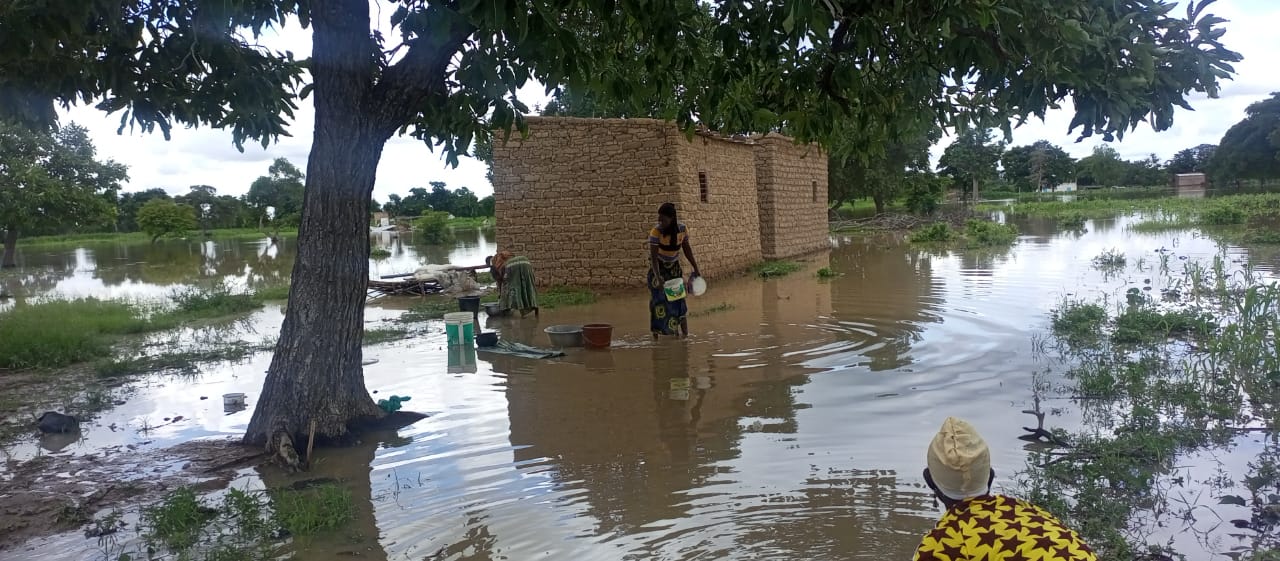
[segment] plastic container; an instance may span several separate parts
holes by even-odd
[[[475,373],[478,371],[476,361],[476,350],[474,346],[470,345],[449,347],[447,353],[447,372],[455,374],[470,373]]]
[[[700,276],[692,278],[689,284],[689,294],[690,294],[696,297],[701,296],[707,291],[707,282]]]
[[[486,348],[497,346],[499,338],[497,332],[484,332],[476,335],[476,343],[477,347]]]
[[[241,408],[246,406],[246,393],[228,393],[223,395],[224,408]]]
[[[683,278],[677,278],[664,282],[664,291],[667,301],[673,302],[684,299],[686,295],[685,288],[685,284]]]
[[[582,327],[582,337],[585,348],[601,349],[610,347],[611,343],[612,327],[610,324],[587,324]]]
[[[475,336],[475,327],[474,316],[472,312],[456,312],[447,314],[444,317],[446,331],[447,343],[449,347],[462,346],[470,346]]]
[[[544,333],[548,335],[552,345],[559,348],[574,347],[580,347],[584,345],[582,327],[575,325],[554,325],[544,329]]]
[[[481,308],[479,296],[469,296],[465,297],[461,297],[457,298],[459,309],[462,312],[478,313]]]
[[[496,317],[502,317],[508,315],[510,310],[502,310],[499,303],[487,303],[482,305],[487,316]]]

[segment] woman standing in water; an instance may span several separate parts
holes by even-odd
[[[671,203],[664,203],[659,209],[658,224],[650,231],[649,240],[651,251],[651,268],[648,274],[648,284],[651,292],[650,309],[651,331],[655,339],[660,335],[675,335],[678,329],[682,337],[688,337],[687,304],[684,299],[669,301],[664,291],[664,284],[671,279],[684,279],[679,254],[683,252],[693,270],[690,280],[699,276],[699,269],[688,239],[687,226],[679,222],[675,205]]]

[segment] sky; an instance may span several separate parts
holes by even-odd
[[[168,142],[159,133],[147,134],[127,129],[118,135],[119,114],[108,115],[91,107],[75,107],[62,112],[63,123],[73,121],[88,128],[101,157],[124,163],[130,168],[125,192],[161,188],[175,195],[185,193],[190,185],[204,184],[214,186],[219,194],[242,195],[256,178],[265,174],[273,158],[285,157],[305,171],[314,116],[309,99],[301,102],[288,136],[264,149],[260,144],[246,144],[242,153],[234,147],[229,132],[208,128],[174,129]],[[1243,118],[1246,106],[1280,90],[1280,72],[1274,71],[1273,53],[1280,53],[1280,36],[1273,28],[1280,23],[1280,0],[1219,0],[1208,11],[1227,19],[1225,44],[1243,55],[1234,80],[1223,83],[1220,97],[1212,100],[1200,94],[1189,100],[1195,111],[1178,110],[1172,129],[1157,134],[1144,124],[1112,145],[1125,159],[1139,159],[1153,153],[1167,161],[1176,151],[1204,143],[1217,144],[1227,129]],[[426,186],[431,181],[444,181],[450,188],[468,187],[482,197],[492,193],[484,163],[465,157],[456,169],[447,165],[439,152],[431,152],[425,143],[406,137],[395,137],[387,143],[378,169],[374,197],[384,202],[391,193],[405,195],[411,187]],[[1045,121],[1033,120],[1014,130],[1012,145],[1024,145],[1043,139],[1059,145],[1076,158],[1089,155],[1101,139],[1092,138],[1078,144],[1066,129],[1072,117],[1069,104],[1063,109],[1047,113]],[[301,58],[310,55],[310,32],[293,23],[262,42],[272,47],[292,51]],[[519,98],[531,107],[544,105],[548,99],[541,85],[532,84],[519,91]],[[930,151],[935,161],[952,139],[946,137]],[[375,12],[385,29],[390,9]]]

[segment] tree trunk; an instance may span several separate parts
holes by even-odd
[[[309,156],[296,259],[292,272],[290,300],[272,362],[244,439],[246,443],[267,446],[288,468],[302,465],[296,450],[304,446],[313,423],[318,444],[349,443],[362,426],[383,416],[365,387],[362,366],[362,341],[369,257],[368,212],[378,162],[390,131],[376,125],[363,104],[372,81],[369,57],[369,4],[364,0],[318,0],[313,3],[313,62],[315,121],[313,145]]]
[[[9,228],[5,231],[3,243],[3,256],[0,260],[0,268],[13,268],[17,266],[16,259],[16,246],[18,239],[18,230],[15,228]]]
[[[885,199],[884,195],[880,194],[874,194],[873,197],[875,208],[876,215],[881,215],[885,213]]]
[[[973,203],[976,204],[979,200],[979,182],[976,176],[972,180],[972,191]]]

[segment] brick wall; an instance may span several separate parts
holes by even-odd
[[[759,217],[752,145],[698,135],[690,142],[681,141],[677,146],[676,182],[679,188],[679,198],[676,202],[680,218],[689,227],[691,243],[703,274],[709,279],[737,273],[761,261]],[[700,173],[706,178],[707,198],[703,203]]]
[[[703,274],[710,278],[736,272],[760,259],[753,156],[750,145],[698,137],[690,144],[673,124],[647,119],[599,119],[530,117],[529,138],[495,142],[493,172],[498,247],[529,257],[534,263],[539,284],[608,287],[643,285],[648,266],[647,232],[656,223],[658,206],[667,201],[676,203],[682,221],[688,225]],[[708,203],[700,203],[698,171],[706,172],[711,191]]]
[[[830,244],[827,223],[827,159],[825,153],[815,146],[797,145],[788,138],[774,134],[757,139],[755,147],[755,164],[758,187],[758,201],[762,256],[766,259],[779,259],[801,255],[828,248]]]

